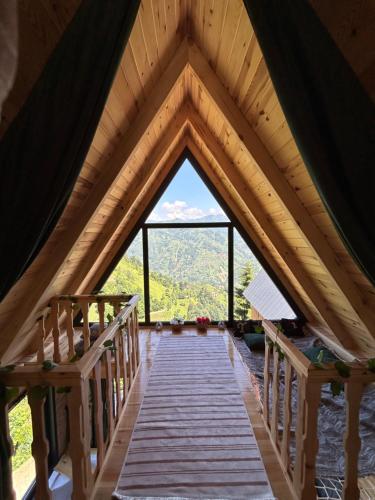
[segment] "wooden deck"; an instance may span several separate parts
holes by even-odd
[[[96,500],[110,499],[113,492],[125,458],[134,425],[137,417],[148,380],[149,372],[152,365],[152,360],[161,336],[166,335],[172,335],[171,331],[165,330],[161,333],[150,330],[143,330],[140,332],[141,354],[142,362],[116,435],[112,449],[109,454],[101,476],[98,480],[96,491],[93,497]],[[240,387],[251,422],[253,426],[256,438],[274,494],[280,500],[290,500],[292,496],[283,474],[263,423],[249,379],[247,369],[243,364],[228,332],[220,332],[216,329],[210,329],[206,335],[222,335],[226,341],[231,362],[234,368],[237,381]],[[197,330],[193,328],[188,328],[178,335],[198,335]]]

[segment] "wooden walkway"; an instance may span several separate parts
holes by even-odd
[[[101,477],[98,481],[94,498],[98,500],[110,499],[115,488],[125,459],[133,430],[147,385],[150,370],[155,352],[161,337],[171,335],[171,332],[165,331],[161,334],[151,330],[147,330],[140,333],[142,356],[142,363],[126,408],[121,420],[119,428],[111,451],[109,455]],[[208,336],[222,336],[227,346],[231,363],[248,413],[274,495],[280,500],[288,500],[292,497],[261,419],[256,401],[249,380],[247,369],[243,364],[227,332],[220,332],[214,328],[207,332]],[[188,329],[177,335],[199,335],[195,329]]]

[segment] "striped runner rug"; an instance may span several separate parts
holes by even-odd
[[[223,337],[170,336],[161,338],[154,359],[148,384],[134,430],[125,461],[113,498],[122,499],[209,499],[213,500],[230,499],[274,499],[244,403],[230,361]]]

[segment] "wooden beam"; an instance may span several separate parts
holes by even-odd
[[[301,286],[309,296],[312,302],[323,319],[330,328],[337,339],[347,348],[353,348],[353,342],[341,323],[332,311],[319,290],[302,267],[277,229],[268,219],[262,208],[250,189],[246,180],[233,163],[229,159],[219,143],[209,130],[207,126],[195,109],[191,107],[189,115],[189,120],[191,125],[210,151],[219,167],[232,185],[259,225],[263,230],[284,262],[295,277]]]
[[[118,253],[126,240],[138,223],[146,208],[155,196],[173,166],[181,155],[186,145],[185,136],[181,137],[175,137],[175,144],[172,144],[173,148],[168,156],[164,159],[161,167],[152,178],[149,179],[149,185],[147,190],[145,190],[144,196],[138,205],[130,221],[121,235],[102,260],[96,266],[95,273],[91,275],[89,279],[85,284],[85,291],[91,291],[110,266],[112,261]]]
[[[190,134],[187,136],[187,146],[199,164],[218,192],[222,197],[240,223],[243,228],[257,247],[262,253],[266,261],[278,278],[283,284],[290,295],[308,320],[312,319],[311,311],[308,309],[296,290],[292,285],[289,278],[278,264],[265,244],[254,229],[249,220],[243,214],[230,192],[226,189],[221,180],[213,169],[209,161]]]
[[[171,145],[181,133],[186,123],[187,113],[187,106],[183,104],[168,126],[168,127],[142,165],[136,173],[111,217],[105,226],[87,255],[84,256],[78,270],[74,275],[71,281],[67,284],[66,288],[69,293],[80,293],[80,290],[85,290],[87,282],[89,278],[90,271],[94,266],[113,235],[117,230],[131,208],[135,204],[145,185],[152,176],[157,168],[164,162],[164,157],[166,156]]]
[[[345,271],[332,249],[291,186],[286,179],[271,156],[246,119],[194,42],[190,39],[188,54],[190,68],[194,75],[213,101],[219,113],[228,124],[243,145],[248,154],[253,158],[260,171],[272,187],[278,199],[288,214],[296,222],[296,227],[303,238],[313,250],[323,267],[332,278],[350,306],[361,325],[375,336],[375,312],[368,307],[358,288]]]
[[[24,292],[25,299],[12,321],[2,326],[0,353],[8,352],[17,355],[20,349],[17,337],[22,337],[24,346],[27,341],[28,335],[35,322],[35,317],[38,311],[48,300],[53,293],[51,286],[69,257],[79,239],[95,216],[104,197],[113,187],[135,151],[150,127],[157,120],[159,113],[178,84],[181,77],[184,73],[187,59],[187,43],[185,39],[177,49],[163,74],[151,91],[138,115],[113,154],[103,168],[99,177],[89,194],[79,215],[65,232],[43,271],[36,280],[32,280],[29,289]],[[13,340],[11,349],[9,349],[10,340]],[[9,357],[5,356],[4,361]]]

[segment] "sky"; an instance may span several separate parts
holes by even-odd
[[[148,222],[166,221],[176,219],[180,219],[190,221],[209,215],[222,215],[224,213],[218,203],[195,171],[188,159],[186,159],[160,199],[153,211],[148,218]]]

